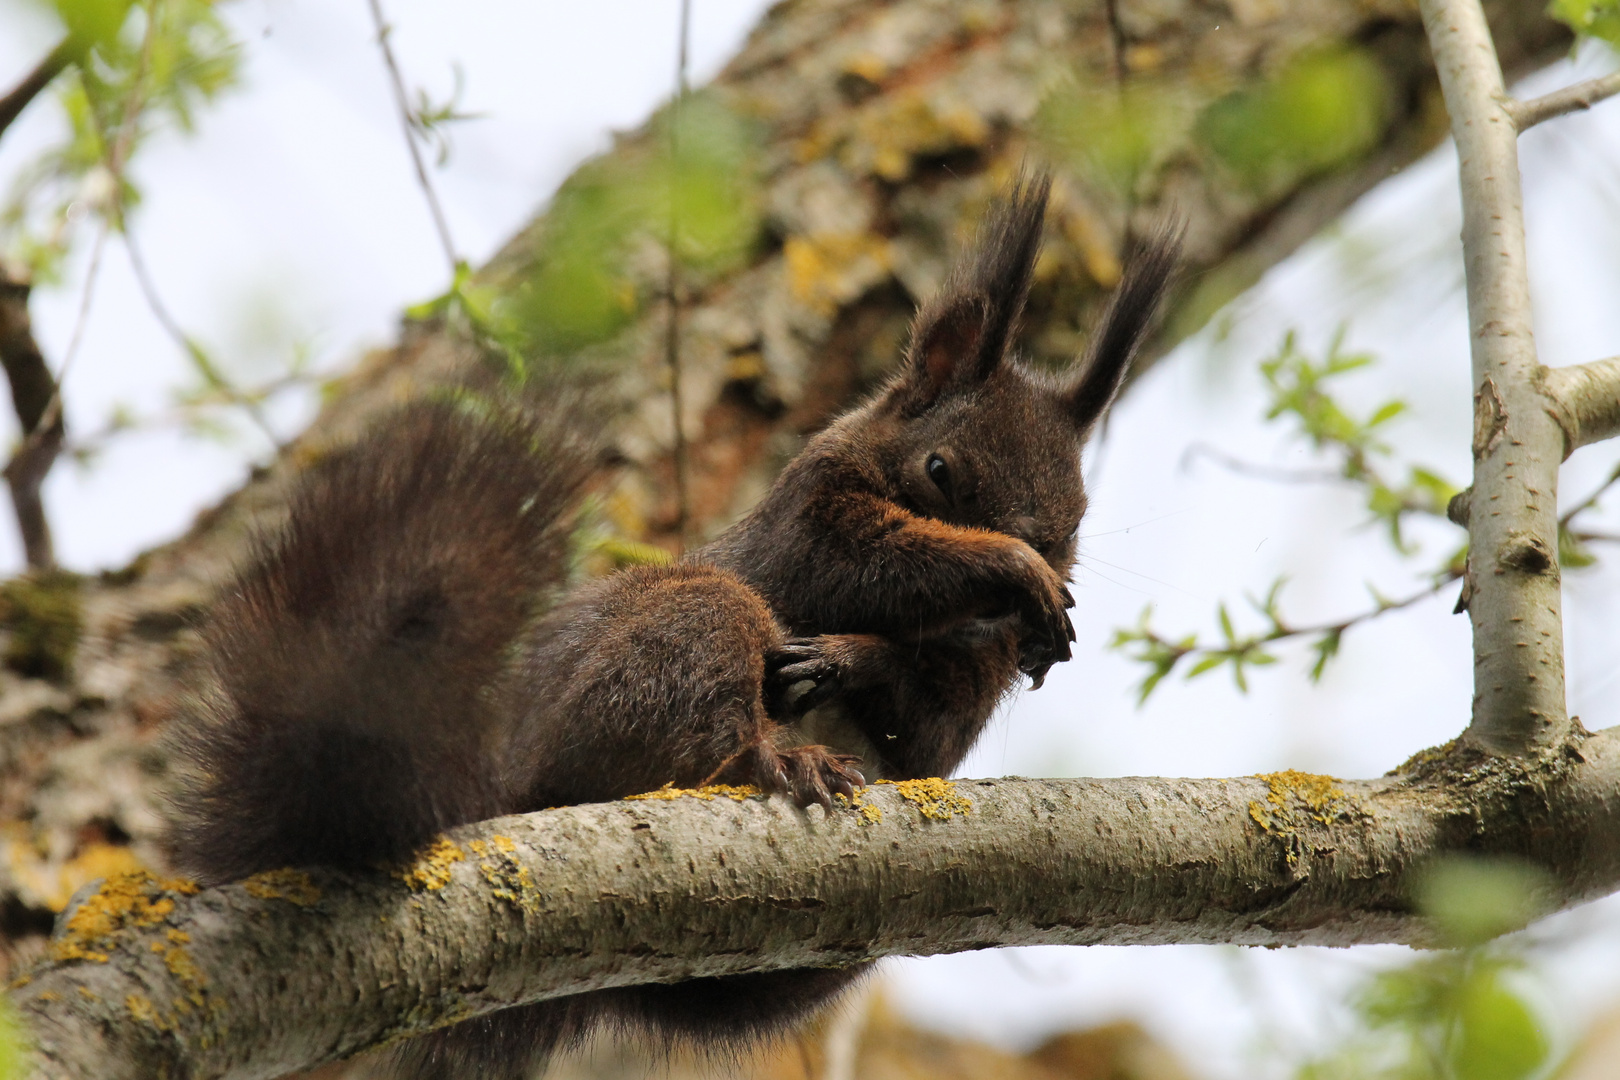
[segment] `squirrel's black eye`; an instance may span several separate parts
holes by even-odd
[[[940,455],[934,454],[929,457],[925,465],[925,470],[929,478],[948,499],[952,496],[951,480],[949,467]]]

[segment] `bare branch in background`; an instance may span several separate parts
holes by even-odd
[[[74,50],[71,39],[64,38],[39,63],[34,69],[0,100],[0,135],[4,134],[11,124],[21,113],[72,61]]]
[[[672,460],[676,506],[675,536],[682,551],[688,543],[691,515],[689,481],[689,455],[685,431],[680,344],[681,281],[679,248],[680,234],[681,173],[679,150],[681,108],[688,91],[688,53],[691,0],[681,0],[677,47],[675,91],[670,108],[669,139],[670,212],[668,226],[668,265],[666,286],[668,310],[665,344],[665,360],[669,380],[673,431]]]
[[[1522,132],[1544,121],[1576,111],[1586,110],[1602,100],[1620,93],[1620,71],[1593,78],[1529,101],[1513,101],[1507,109],[1518,131]]]
[[[4,366],[22,436],[21,447],[4,469],[29,569],[46,569],[55,565],[53,542],[39,491],[62,446],[64,430],[60,408],[53,408],[59,388],[33,335],[28,306],[31,284],[0,275],[0,363]]]
[[[407,147],[412,160],[417,180],[428,204],[441,245],[453,275],[460,263],[446,217],[429,176],[417,142],[408,95],[402,75],[390,43],[392,27],[386,20],[378,0],[368,0],[377,36],[377,42],[387,68],[394,97]]]

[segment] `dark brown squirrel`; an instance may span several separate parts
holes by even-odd
[[[309,470],[283,530],[217,606],[206,635],[218,683],[181,741],[197,779],[181,797],[171,846],[178,866],[212,883],[286,865],[364,866],[406,857],[447,827],[483,818],[721,780],[750,783],[828,808],[870,779],[945,776],[957,766],[1021,672],[1036,682],[1071,652],[1069,575],[1085,503],[1078,451],[1112,400],[1174,269],[1179,241],[1169,229],[1136,248],[1077,376],[1040,373],[1010,355],[1039,246],[1049,185],[1045,177],[1019,183],[985,222],[974,250],[918,315],[899,372],[875,396],[815,436],[749,516],[675,565],[633,567],[576,589],[536,620],[530,613],[562,587],[574,509],[594,470],[592,447],[554,408],[535,413],[442,403],[413,405],[359,444]],[[604,1024],[711,1049],[732,1049],[788,1028],[860,977],[863,968],[762,973],[598,991],[506,1010],[414,1040],[394,1053],[399,1076],[529,1077],[552,1052]]]

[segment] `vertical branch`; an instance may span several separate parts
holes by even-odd
[[[1473,625],[1475,690],[1469,739],[1498,752],[1524,752],[1552,744],[1567,729],[1557,537],[1557,473],[1565,442],[1542,389],[1533,337],[1513,104],[1505,92],[1499,63],[1479,0],[1421,0],[1422,15],[1436,63],[1458,152],[1475,404],[1474,475],[1469,505],[1470,555],[1464,596]]]
[[[680,314],[679,208],[681,195],[680,187],[679,138],[681,110],[688,88],[688,48],[691,0],[681,0],[675,94],[671,106],[669,129],[670,193],[667,282],[668,316],[665,345],[665,358],[670,384],[673,435],[672,460],[676,501],[676,534],[679,547],[684,551],[691,517],[688,481],[688,451],[683,418],[682,369],[679,344]]]
[[[408,151],[411,157],[417,179],[429,207],[440,242],[453,274],[460,264],[446,218],[424,163],[417,141],[411,118],[412,114],[404,81],[390,44],[391,25],[387,23],[378,0],[368,0],[377,36],[377,41],[385,62]]]
[[[0,274],[0,362],[9,381],[13,404],[23,434],[23,443],[4,471],[24,548],[27,566],[31,569],[47,569],[55,565],[53,543],[39,490],[60,450],[65,432],[60,409],[51,409],[57,395],[57,384],[34,338],[27,304],[31,290],[30,283]]]

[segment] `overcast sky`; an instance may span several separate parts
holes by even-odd
[[[964,769],[970,775],[1234,775],[1288,767],[1373,776],[1460,731],[1469,716],[1468,622],[1449,615],[1454,591],[1351,632],[1321,685],[1308,683],[1303,651],[1285,648],[1242,696],[1219,671],[1191,684],[1171,679],[1139,710],[1133,688],[1143,673],[1104,644],[1150,602],[1165,632],[1212,634],[1215,605],[1225,598],[1243,624],[1244,600],[1287,574],[1284,608],[1299,623],[1327,622],[1367,608],[1369,583],[1390,597],[1418,590],[1424,571],[1459,541],[1447,525],[1418,529],[1419,556],[1392,556],[1349,490],[1272,485],[1185,460],[1195,443],[1268,464],[1320,465],[1282,426],[1265,426],[1257,364],[1290,328],[1316,353],[1343,324],[1351,348],[1377,353],[1379,365],[1347,382],[1346,397],[1365,411],[1393,396],[1413,405],[1388,431],[1402,462],[1432,465],[1457,482],[1467,479],[1470,400],[1453,156],[1444,149],[1369,195],[1339,227],[1288,262],[1131,391],[1089,461],[1093,490],[1079,575],[1076,658],[1000,716]],[[134,173],[146,195],[133,226],[175,316],[242,376],[272,372],[295,347],[334,368],[391,339],[402,308],[443,291],[448,271],[411,173],[363,1],[242,0],[222,8],[246,44],[243,86],[205,113],[194,137],[164,136],[140,155]],[[677,7],[671,1],[389,3],[408,80],[445,97],[458,63],[467,75],[463,106],[484,116],[457,129],[452,161],[435,174],[459,251],[476,263],[495,251],[580,161],[654,109],[672,84]],[[1253,1076],[1256,1047],[1316,1039],[1333,1024],[1332,1002],[1358,971],[1405,955],[1397,949],[1261,951],[1179,948],[1004,951],[891,965],[891,994],[918,1019],[1020,1047],[1052,1030],[1132,1014],[1170,1038],[1210,1077]],[[1544,361],[1560,365],[1620,353],[1620,101],[1533,131],[1523,141],[1538,339]],[[250,433],[224,446],[159,431],[121,439],[88,471],[59,466],[46,492],[63,560],[86,571],[118,564],[180,530],[270,450]],[[117,402],[157,414],[186,377],[184,361],[140,299],[121,248],[111,245],[65,397],[74,430],[94,430]],[[1620,572],[1601,569],[1566,575],[1571,705],[1590,728],[1620,723]],[[1565,1033],[1620,992],[1620,907],[1610,902],[1573,914],[1581,945],[1548,952]],[[761,0],[695,0],[692,51],[696,82],[715,72],[766,6]],[[10,85],[54,39],[54,27],[24,0],[0,0],[0,85]],[[83,259],[61,286],[41,289],[33,307],[42,344],[53,361],[64,353],[82,297]],[[60,130],[54,109],[34,107],[0,145],[0,188]],[[1620,456],[1613,445],[1578,451],[1561,480],[1566,500],[1592,488]],[[0,567],[20,567],[19,544],[0,527]],[[1536,80],[1542,88],[1578,77],[1566,63]],[[276,419],[285,435],[296,430],[305,410],[291,407]],[[1577,74],[1599,71],[1607,57],[1588,53]]]

